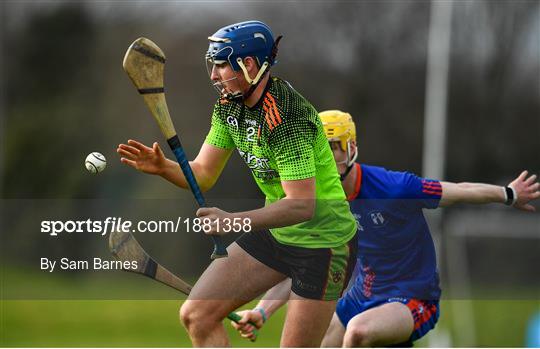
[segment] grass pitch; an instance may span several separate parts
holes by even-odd
[[[68,300],[10,300],[2,302],[0,312],[1,318],[0,345],[4,347],[167,347],[191,347],[186,331],[181,326],[178,319],[178,310],[182,301],[160,300]],[[505,347],[523,347],[527,319],[538,309],[538,301],[490,301],[477,301],[473,303],[476,319],[476,346]],[[256,343],[252,343],[239,337],[226,321],[225,326],[229,333],[233,347],[278,347],[285,311],[282,309],[265,324]],[[453,346],[467,345],[467,343],[460,343],[458,333],[452,333],[451,327],[452,319],[449,300],[442,303],[441,319],[438,326],[449,329],[454,337]],[[416,346],[428,346],[430,341],[426,337]]]
[[[122,273],[94,278],[74,278],[44,273],[29,273],[21,270],[7,269],[2,267],[0,311],[0,346],[5,347],[190,347],[191,343],[178,318],[178,311],[185,296],[169,288],[137,275]],[[536,296],[528,300],[475,300],[471,302],[474,316],[476,342],[472,343],[466,341],[456,325],[463,322],[463,315],[456,312],[458,300],[441,302],[441,316],[437,327],[447,332],[453,340],[448,346],[524,347],[527,322],[534,313],[540,311],[540,302]],[[228,320],[224,322],[233,347],[278,347],[285,316],[285,308],[281,308],[265,325],[255,343],[242,339],[231,327]],[[424,347],[431,345],[430,336],[437,336],[432,331],[416,345]],[[244,308],[254,307],[254,301]]]

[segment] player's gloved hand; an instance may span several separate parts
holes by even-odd
[[[159,175],[164,171],[167,161],[158,143],[154,141],[152,148],[149,147],[135,140],[128,140],[127,144],[120,144],[117,149],[117,153],[121,155],[121,162],[145,173]]]
[[[528,171],[523,171],[516,179],[509,184],[510,187],[512,187],[517,195],[517,200],[513,206],[518,209],[526,211],[535,212],[535,207],[528,203],[539,198],[540,198],[540,183],[536,182],[537,177],[536,175],[532,175],[527,178],[528,174]]]
[[[231,325],[240,333],[240,335],[244,338],[254,341],[256,338],[253,332],[254,328],[259,329],[264,325],[265,320],[263,317],[262,312],[258,309],[254,309],[252,310],[245,310],[236,313],[243,318],[237,323],[231,321]]]

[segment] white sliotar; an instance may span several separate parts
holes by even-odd
[[[85,166],[88,171],[92,173],[96,174],[104,170],[106,166],[106,160],[105,156],[98,152],[92,152],[86,157],[85,162]]]

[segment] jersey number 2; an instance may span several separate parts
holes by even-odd
[[[247,130],[247,140],[250,141],[256,141],[254,137],[256,133],[256,131],[255,127],[248,127]]]

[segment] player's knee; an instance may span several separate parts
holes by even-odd
[[[344,346],[349,347],[370,347],[373,343],[371,338],[370,333],[369,327],[365,324],[360,322],[354,323],[349,323],[345,335],[344,342]]]
[[[182,304],[182,305],[179,310],[179,316],[180,320],[184,327],[188,328],[189,326],[193,321],[193,308],[187,301]]]
[[[219,319],[215,319],[215,315],[214,317],[211,311],[207,311],[207,307],[205,307],[204,303],[189,300],[184,302],[180,309],[179,316],[180,316],[180,320],[184,327],[190,332],[198,332],[201,330],[209,329],[213,328],[214,323],[219,322]],[[194,304],[199,303],[201,304]]]
[[[180,309],[180,320],[189,333],[193,335],[199,334],[204,335],[205,332],[210,331],[217,325],[221,324],[223,318],[219,317],[218,312],[214,311],[215,306],[213,306],[209,303],[202,301],[186,300]]]

